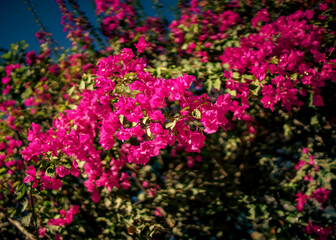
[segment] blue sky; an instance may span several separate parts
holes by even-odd
[[[40,28],[35,21],[24,0],[8,0],[1,3],[0,14],[0,28],[1,32],[0,37],[0,48],[9,48],[11,43],[16,43],[19,41],[24,40],[29,44],[28,51],[33,50],[39,51],[39,45],[34,35]],[[66,48],[70,47],[70,43],[66,38],[66,33],[63,32],[63,27],[60,23],[61,14],[55,0],[29,0],[35,7],[43,24],[53,35],[54,39]],[[95,20],[94,16],[93,1],[87,0],[79,0],[81,10],[85,11],[90,20]],[[173,15],[166,10],[177,5],[177,0],[161,0],[165,10],[165,14],[169,20],[173,20]],[[147,14],[153,15],[151,0],[142,0]]]

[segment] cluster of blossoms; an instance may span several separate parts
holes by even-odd
[[[41,87],[33,89],[35,90],[32,96],[28,97],[25,101],[24,104],[27,109],[29,108],[31,109],[30,113],[33,114],[36,112],[36,107],[37,109],[40,105],[41,106],[49,104],[53,104],[53,101],[50,93],[48,93],[47,85],[43,84]]]
[[[210,134],[218,131],[219,126],[223,127],[229,122],[224,115],[229,111],[236,112],[236,107],[229,94],[220,96],[215,103],[211,103],[208,95],[194,96],[188,89],[195,77],[186,75],[173,79],[157,79],[145,71],[146,64],[144,59],[136,59],[131,49],[124,49],[120,54],[101,59],[97,65],[95,84],[96,90],[85,90],[82,95],[82,99],[76,109],[67,111],[53,122],[53,128],[44,133],[40,131],[40,125],[33,124],[28,134],[29,146],[22,153],[25,160],[30,163],[48,160],[52,160],[46,172],[39,170],[37,173],[34,167],[30,164],[25,183],[34,182],[33,187],[37,187],[40,181],[40,189],[59,189],[62,185],[60,179],[70,174],[76,177],[80,174],[77,160],[85,162],[84,172],[89,178],[84,184],[88,191],[93,193],[92,197],[93,201],[99,201],[98,187],[106,187],[109,192],[114,187],[120,187],[129,188],[128,174],[118,172],[125,163],[147,164],[151,157],[159,156],[160,150],[172,145],[177,141],[184,146],[185,150],[191,152],[199,152],[204,145],[205,137],[200,128],[191,129],[187,122],[200,121],[203,125],[204,132]],[[102,150],[97,149],[94,144],[97,136],[101,147],[106,151],[112,149],[117,142],[122,144],[120,152],[120,159],[111,159],[109,169],[102,164],[101,155]],[[180,114],[171,117],[165,113],[167,106],[167,101],[179,103]],[[141,38],[136,46],[141,53],[148,44]],[[61,161],[67,161],[72,165],[69,169],[61,165]],[[54,176],[47,175],[50,168],[55,170]],[[130,144],[135,140],[137,144]]]
[[[95,0],[97,14],[108,13],[102,21],[101,28],[103,34],[108,37],[115,37],[115,33],[117,33],[117,36],[121,38],[121,42],[129,41],[129,39],[133,39],[135,35],[128,31],[123,33],[124,29],[122,28],[122,24],[127,24],[129,29],[134,29],[135,25],[135,11],[132,5],[116,0],[103,1],[99,0],[99,1]]]
[[[174,41],[179,47],[180,54],[187,53],[198,57],[201,62],[209,62],[209,54],[208,56],[209,49],[215,41],[223,41],[226,37],[226,31],[242,21],[238,14],[230,10],[225,11],[219,14],[209,10],[205,11],[201,11],[198,1],[191,1],[191,6],[183,11],[180,20],[175,20],[169,25]],[[195,33],[197,42],[191,41],[189,40],[196,38],[185,30],[187,29],[194,29],[194,35]]]
[[[315,225],[308,221],[308,225],[305,229],[304,227],[304,232],[308,234],[309,235],[315,235],[316,237],[316,239],[325,240],[327,240],[331,233],[332,228],[331,226],[323,227],[319,225]],[[333,230],[336,236],[336,225],[334,225],[333,228]]]
[[[330,193],[330,190],[327,190],[322,187],[320,188],[319,188],[313,192],[312,192],[310,196],[306,195],[307,194],[302,194],[302,192],[299,192],[296,196],[297,206],[297,210],[300,212],[302,212],[304,208],[304,204],[306,204],[308,199],[315,199],[318,203],[322,204],[328,200],[328,197]]]
[[[73,12],[69,10],[64,0],[58,0],[56,1],[59,7],[62,14],[61,23],[64,27],[63,31],[66,32],[68,31],[68,35],[67,37],[72,43],[72,45],[76,45],[79,44],[83,49],[87,49],[93,43],[93,39],[90,35],[86,30],[90,28],[91,26],[87,19],[79,15],[80,16],[75,16]],[[74,5],[74,9],[75,7],[78,12],[78,6],[75,1],[70,2]]]
[[[302,149],[302,158],[295,166],[295,170],[299,173],[305,173],[302,181],[314,186],[318,186],[319,178],[321,174],[319,174],[320,170],[319,161],[314,156],[309,154],[309,148],[306,147]],[[296,207],[298,212],[303,213],[304,210],[309,211],[305,205],[309,203],[314,203],[315,207],[317,205],[319,210],[323,210],[331,206],[327,204],[331,191],[323,187],[319,187],[315,190],[310,192],[304,193],[300,191],[296,194],[296,200],[297,204]],[[316,235],[318,239],[326,239],[331,233],[331,226],[323,227],[319,225],[315,225],[310,221],[308,221],[308,225],[304,228],[304,232],[309,235]],[[333,229],[336,233],[336,224]]]
[[[71,223],[75,214],[79,213],[79,206],[77,205],[72,205],[68,211],[63,210],[63,209],[59,211],[61,218],[54,219],[50,219],[48,223],[48,225],[52,225],[59,226],[67,225]]]
[[[230,47],[226,48],[220,58],[223,64],[228,63],[231,69],[236,71],[240,74],[252,74],[261,83],[257,84],[262,87],[262,93],[263,97],[260,100],[264,107],[272,110],[276,103],[281,101],[281,106],[287,110],[291,110],[292,106],[300,107],[303,103],[298,95],[305,96],[309,93],[312,95],[312,105],[317,106],[323,106],[323,100],[320,94],[321,90],[320,88],[325,86],[325,81],[331,80],[336,83],[336,59],[327,60],[327,57],[332,49],[319,50],[321,47],[321,41],[323,30],[308,22],[315,14],[311,9],[306,11],[298,11],[293,14],[286,17],[281,17],[273,22],[265,24],[259,28],[257,33],[249,35],[241,38],[239,47]],[[261,21],[268,22],[269,18],[265,8],[257,14],[256,18],[252,19],[252,25],[256,28],[256,23]],[[320,64],[321,68],[316,68],[313,62]],[[269,77],[269,72],[272,77]]]
[[[16,171],[22,171],[24,168],[22,161],[16,157],[22,144],[22,141],[11,135],[4,129],[1,129],[0,146],[0,167],[6,166],[7,173],[11,175]],[[0,103],[0,110],[3,115],[2,119],[0,119],[0,123],[8,126],[12,130],[19,130],[15,124],[15,118],[14,116],[18,114],[16,107],[16,103],[14,99],[6,98],[9,99]],[[19,64],[11,64],[4,67],[6,76],[1,79],[1,83],[3,84],[3,89],[2,93],[5,97],[12,88],[13,83],[11,81],[16,69],[20,69],[21,65]]]
[[[310,182],[313,183],[314,181],[314,176],[319,172],[320,168],[316,160],[313,155],[309,155],[309,148],[305,147],[307,148],[303,148],[302,153],[306,158],[303,160],[299,160],[295,167],[295,170],[298,171],[308,170],[306,175],[304,177],[304,181]],[[322,187],[320,187],[308,195],[301,192],[296,193],[297,209],[300,213],[304,210],[304,206],[307,202],[307,200],[315,199],[319,204],[322,204],[326,202],[330,193],[330,190],[328,190]]]
[[[20,68],[20,64],[15,64],[17,65],[10,64],[5,67],[5,70],[6,76],[1,79],[2,84],[6,85],[5,86],[5,88],[2,92],[3,96],[4,95],[8,94],[11,88],[11,85],[9,84],[11,80],[11,73],[16,69]]]
[[[288,111],[295,105],[299,110],[305,100],[305,96],[311,96],[313,106],[324,106],[321,94],[321,88],[325,86],[325,82],[330,80],[336,82],[335,59],[326,59],[334,49],[321,49],[321,40],[325,30],[308,23],[316,14],[313,10],[299,11],[286,17],[281,17],[271,23],[267,9],[261,9],[252,20],[252,27],[258,31],[241,38],[239,47],[227,47],[219,58],[226,69],[223,76],[226,80],[226,89],[237,92],[236,97],[239,101],[235,101],[235,117],[240,119],[249,106],[248,99],[252,93],[251,88],[261,89],[262,96],[260,100],[264,107],[273,110],[276,103],[281,101],[281,107]],[[210,11],[201,12],[198,1],[192,1],[189,9],[185,10],[180,20],[172,22],[170,26],[174,39],[179,46],[186,45],[185,52],[198,56],[202,47],[211,47],[205,40],[209,38],[214,41],[220,38],[212,33],[222,33],[225,39],[224,32],[229,30],[231,26],[242,21],[237,14],[230,10],[217,14]],[[185,26],[189,27],[198,26],[196,33],[199,38],[199,42],[188,42],[186,36],[193,31],[186,30]],[[212,31],[212,26],[221,26],[221,31]],[[252,75],[254,80],[244,79],[246,75]],[[209,58],[203,58],[199,56],[197,60],[202,61]],[[221,24],[213,24],[220,19]],[[314,63],[319,64],[320,68],[316,68]],[[238,77],[234,75],[238,73]]]
[[[39,31],[35,33],[35,37],[37,38],[38,42],[42,44],[43,43],[50,43],[51,39],[50,40],[51,35],[50,33],[43,31]]]
[[[15,157],[14,156],[22,145],[22,141],[13,139],[13,137],[9,135],[4,135],[4,137],[0,139],[0,166],[1,168],[4,164],[5,165],[7,169],[7,173],[12,174],[16,171],[22,171],[24,168],[23,162]]]
[[[0,106],[1,111],[5,114],[6,118],[5,119],[1,119],[1,122],[5,122],[11,129],[16,129],[15,123],[15,119],[13,116],[13,110],[15,113],[15,106],[16,104],[14,100],[8,100],[1,103]]]
[[[77,54],[72,54],[70,55],[65,59],[60,62],[59,66],[57,65],[53,65],[49,67],[49,71],[55,74],[57,76],[59,72],[63,72],[62,73],[67,80],[75,86],[74,79],[72,78],[81,79],[82,75],[85,73],[89,72],[93,66],[89,61],[88,63],[88,54],[84,53],[83,54],[75,53]]]
[[[142,35],[146,33],[147,37],[154,33],[154,40],[164,41],[164,25],[162,20],[156,17],[146,17],[143,22],[140,23],[135,14],[136,10],[134,5],[127,1],[117,0],[111,0],[105,1],[99,0],[95,0],[96,10],[97,15],[102,15],[103,17],[100,28],[102,33],[107,39],[112,40],[117,38],[120,43],[126,43],[131,42],[136,39],[138,32]]]

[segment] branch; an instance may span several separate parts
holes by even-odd
[[[8,218],[9,222],[13,224],[16,228],[18,228],[19,231],[25,235],[27,239],[34,240],[36,240],[36,238],[23,227],[20,223],[20,222],[17,221],[10,218]]]
[[[137,186],[145,193],[147,192],[146,190],[141,184],[136,175],[131,177],[135,178],[134,179]],[[127,163],[124,165],[129,169],[135,173],[138,173],[138,171],[129,164]]]
[[[0,228],[3,228],[9,226],[9,223],[7,222],[3,223],[1,223],[0,226]]]

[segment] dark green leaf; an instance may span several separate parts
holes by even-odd
[[[18,200],[22,198],[25,194],[27,189],[27,186],[24,184],[22,188],[21,193],[15,198]]]

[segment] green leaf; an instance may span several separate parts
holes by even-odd
[[[94,85],[94,79],[96,76],[91,74],[87,74],[87,79],[88,77],[87,82],[87,84],[89,84],[93,83]]]
[[[277,65],[279,63],[279,59],[275,56],[273,56],[270,61],[270,63]]]
[[[28,88],[21,94],[21,98],[26,99],[30,96],[31,96],[31,95],[33,92],[30,86],[29,88]]]
[[[288,139],[292,134],[291,128],[289,124],[285,124],[283,127],[284,131],[284,136]]]
[[[12,43],[11,42],[10,46],[13,52],[14,50],[14,52],[17,51],[18,47],[16,44]]]
[[[16,181],[12,186],[12,188],[16,188],[21,182],[22,185],[22,182],[20,181]]]
[[[107,208],[111,206],[112,202],[110,199],[106,198],[104,199],[104,203]]]
[[[124,120],[124,115],[119,115],[119,119],[121,124],[123,124]]]
[[[177,120],[175,120],[172,122],[167,123],[165,127],[166,127],[166,129],[170,128],[172,130],[175,126],[177,122]]]
[[[50,177],[54,178],[56,173],[55,170],[54,166],[51,166],[47,168],[46,171],[46,175]]]
[[[199,25],[197,24],[193,24],[192,26],[192,30],[196,35],[199,31],[199,27],[198,29]]]
[[[238,72],[233,72],[232,74],[232,78],[235,79],[239,79],[240,77]]]
[[[206,66],[207,72],[208,73],[210,74],[213,73],[214,68],[214,64],[210,62],[207,62]]]
[[[93,91],[94,89],[94,84],[92,84],[88,86],[87,89]]]
[[[23,50],[29,47],[29,44],[27,43],[22,46]]]
[[[260,89],[260,84],[258,80],[255,81],[249,84],[249,88],[251,93],[256,96],[258,96],[258,93]]]
[[[144,117],[142,121],[144,125],[145,123],[146,125],[146,123],[149,118],[147,115],[146,117]]]
[[[213,84],[211,79],[207,79],[204,83],[206,89],[209,94],[211,92],[212,86]]]
[[[69,163],[62,163],[62,166],[66,167],[65,168],[70,170],[72,167],[73,166]]]
[[[131,72],[127,74],[123,77],[126,78],[128,78],[134,76],[138,75],[137,74],[133,72]]]
[[[189,109],[189,106],[188,106],[184,108],[179,112],[183,112]]]
[[[22,181],[20,185],[16,187],[15,191],[16,193],[20,192],[20,191],[23,187],[25,185]]]
[[[148,136],[151,137],[152,135],[152,134],[149,127],[146,129],[146,131]]]
[[[75,86],[71,87],[68,91],[68,94],[70,97],[73,93],[75,89]]]
[[[21,219],[22,226],[23,225],[25,226],[28,227],[31,221],[32,215],[32,213],[29,213]]]
[[[193,117],[195,117],[197,119],[201,119],[201,113],[199,109],[195,109],[192,113]]]
[[[188,44],[186,43],[184,43],[181,48],[181,49],[185,51],[186,50],[188,49]]]
[[[312,117],[310,123],[313,127],[314,126],[319,125],[319,121],[316,115]]]
[[[1,175],[7,172],[7,169],[4,167],[0,169],[0,175]]]
[[[85,82],[86,81],[82,80],[79,85],[79,89],[81,90],[85,89]]]
[[[221,88],[221,82],[220,77],[217,77],[214,81],[213,85],[216,90],[220,90]]]
[[[75,104],[71,104],[67,106],[72,110],[77,108],[77,105]]]
[[[245,74],[241,76],[242,78],[246,80],[246,79],[249,80],[253,80],[253,75],[251,75]]]
[[[287,216],[286,221],[288,221],[289,223],[293,223],[292,224],[297,222],[298,218],[298,216],[293,214],[291,214]]]
[[[226,92],[230,94],[231,96],[236,97],[237,93],[237,91],[235,90],[226,89]]]
[[[26,198],[24,198],[22,202],[21,201],[22,207],[21,212],[24,212],[28,205],[28,199]]]
[[[293,73],[295,74],[292,74],[290,78],[291,78],[292,81],[294,81],[298,78],[298,74],[297,73]]]
[[[6,59],[10,59],[11,57],[11,52],[8,52],[4,54],[1,56],[1,58]]]
[[[21,191],[21,193],[15,198],[18,200],[22,198],[25,194],[27,189],[27,187],[24,183]]]

